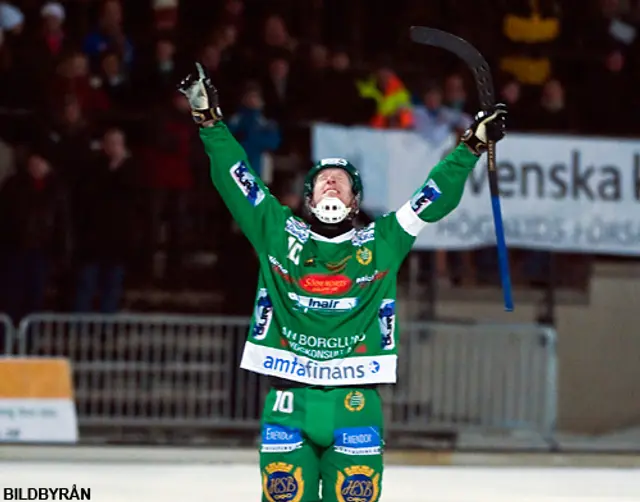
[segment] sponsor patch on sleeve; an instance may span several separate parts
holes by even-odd
[[[310,229],[308,225],[301,221],[293,217],[289,217],[285,224],[285,231],[294,237],[303,244],[306,243],[309,238],[310,233]]]
[[[419,214],[423,211],[433,202],[439,198],[442,194],[437,184],[433,180],[429,180],[423,187],[414,194],[410,202],[412,210],[417,214]]]
[[[264,340],[268,333],[273,317],[273,304],[266,288],[261,288],[256,299],[254,310],[252,333],[253,338],[257,340]]]
[[[382,441],[379,427],[353,427],[337,429],[334,433],[334,451],[348,455],[379,455],[381,452]]]
[[[258,183],[254,175],[250,171],[245,162],[241,161],[233,165],[230,170],[231,177],[235,182],[252,206],[257,207],[264,199],[266,195]]]
[[[379,309],[378,318],[382,340],[381,345],[382,350],[393,350],[395,347],[395,338],[396,307],[394,299],[384,299]]]

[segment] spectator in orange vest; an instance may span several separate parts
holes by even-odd
[[[381,64],[374,73],[366,80],[357,82],[358,92],[363,99],[373,99],[376,103],[376,111],[370,121],[370,125],[375,128],[396,128],[405,129],[412,128],[414,123],[411,102],[411,96],[404,84],[388,64]]]

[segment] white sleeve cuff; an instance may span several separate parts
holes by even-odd
[[[427,224],[428,223],[424,221],[412,210],[410,201],[407,201],[396,213],[396,218],[400,226],[409,234],[415,237],[418,235]]]

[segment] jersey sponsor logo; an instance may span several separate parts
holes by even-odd
[[[338,382],[342,380],[349,380],[349,381],[365,379],[368,375],[377,373],[380,369],[380,364],[376,361],[371,361],[367,364],[361,363],[352,363],[348,360],[338,360],[339,364],[333,364],[335,361],[326,361],[327,364],[309,359],[303,360],[292,354],[287,355],[277,356],[268,355],[264,358],[263,365],[263,369],[270,370],[270,374],[286,378],[288,375],[310,379],[317,382],[322,382],[326,384]]]
[[[268,502],[300,502],[304,494],[304,484],[302,468],[300,467],[294,468],[293,464],[289,464],[282,462],[273,462],[265,466],[262,476],[262,481],[263,493]]]
[[[270,255],[269,254],[268,258],[274,272],[287,282],[293,282],[293,278],[289,275],[289,271],[284,267],[282,265],[274,256]]]
[[[242,161],[233,165],[230,170],[232,178],[253,207],[257,206],[265,199],[265,193],[259,185],[254,175],[250,171],[246,163]]]
[[[366,402],[365,397],[363,393],[359,391],[350,391],[345,398],[344,405],[347,410],[351,412],[357,412],[361,411],[364,407]]]
[[[397,354],[385,354],[374,356],[357,356],[353,355],[327,360],[318,360],[287,350],[255,344],[250,338],[245,345],[240,366],[243,369],[260,374],[278,377],[311,385],[330,386],[343,386],[350,385],[357,386],[376,383],[395,383],[397,379],[396,371],[397,367]]]
[[[264,340],[266,337],[273,318],[273,304],[269,296],[266,288],[261,288],[259,291],[254,310],[254,325],[252,331],[252,335],[255,340]]]
[[[301,296],[291,292],[289,294],[290,299],[296,302],[298,308],[305,310],[303,311],[314,310],[348,311],[356,307],[358,303],[358,298],[342,298],[336,299]]]
[[[363,246],[356,251],[356,259],[361,265],[365,266],[370,264],[373,258],[373,254],[371,250]]]
[[[375,222],[374,222],[365,227],[361,229],[357,230],[352,239],[352,243],[355,247],[359,247],[363,245],[368,242],[375,240]]]
[[[346,292],[352,287],[352,281],[349,277],[342,275],[306,274],[299,281],[299,286],[305,291],[311,293],[327,295],[338,295]]]
[[[381,347],[385,350],[391,350],[395,348],[395,342],[394,338],[395,330],[395,300],[391,299],[384,299],[381,304],[378,315],[380,329],[382,338]]]
[[[280,452],[291,452],[301,447],[303,443],[300,429],[292,428],[271,424],[264,424],[262,429],[261,452],[267,453]]]
[[[286,221],[285,226],[285,231],[297,239],[302,243],[306,243],[309,238],[310,232],[309,226],[305,223],[293,217],[289,217]]]
[[[363,276],[356,279],[356,285],[363,287],[372,282],[380,280],[386,276],[389,272],[389,270],[381,271],[375,270],[374,274],[368,275]]]
[[[414,194],[410,202],[412,210],[418,215],[428,207],[431,203],[439,198],[442,194],[437,184],[433,180],[429,180],[425,185]]]
[[[380,474],[370,467],[361,465],[344,468],[344,471],[338,471],[335,486],[337,502],[377,502],[380,494]]]
[[[348,455],[377,455],[381,454],[382,441],[379,427],[351,427],[338,429],[334,433],[334,451]]]
[[[366,334],[338,337],[316,337],[316,336],[297,333],[286,327],[282,327],[282,337],[287,340],[289,346],[293,351],[318,360],[327,360],[345,356],[352,352],[354,347],[366,340]]]

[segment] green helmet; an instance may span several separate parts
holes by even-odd
[[[306,202],[312,200],[315,179],[319,172],[327,168],[340,168],[347,172],[351,179],[352,185],[352,189],[358,208],[363,200],[363,187],[361,178],[357,169],[348,161],[342,158],[325,158],[315,164],[305,177],[304,184],[304,191],[303,195]]]

